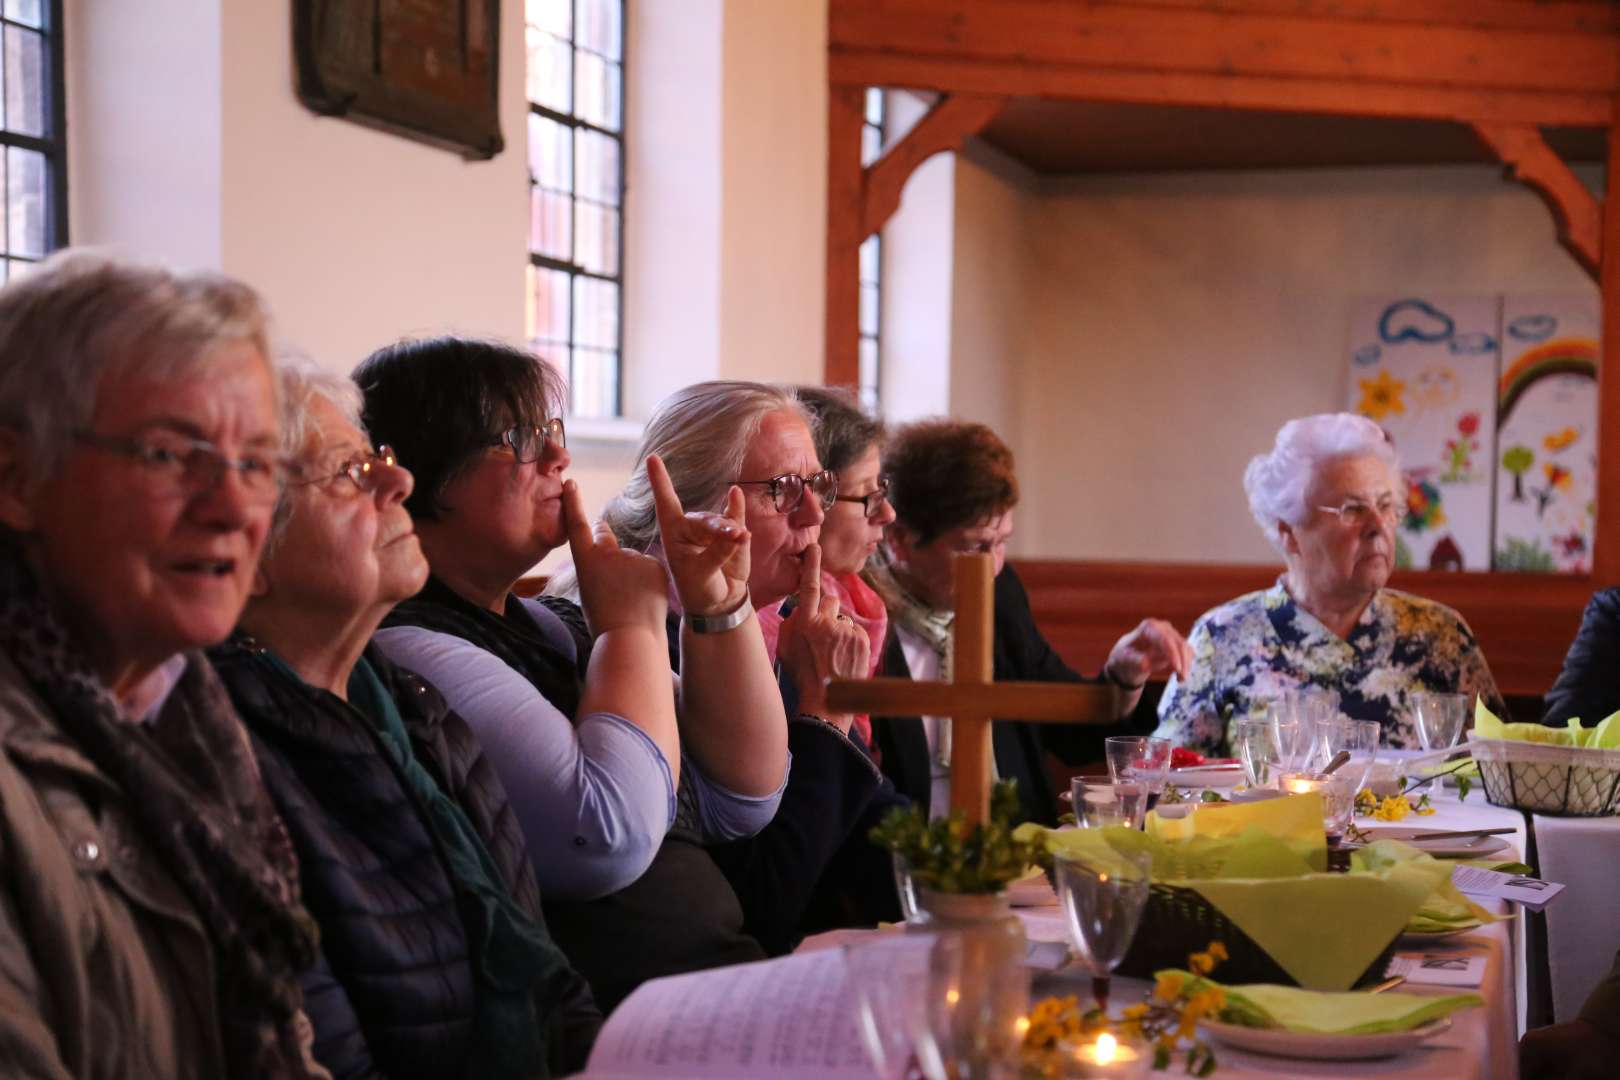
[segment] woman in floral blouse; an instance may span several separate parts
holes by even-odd
[[[1445,605],[1385,587],[1394,559],[1394,527],[1404,506],[1397,455],[1379,426],[1364,417],[1343,413],[1309,416],[1283,425],[1270,452],[1256,456],[1245,471],[1244,484],[1253,517],[1284,559],[1287,568],[1271,588],[1239,597],[1201,615],[1189,639],[1195,657],[1186,681],[1171,678],[1160,705],[1158,734],[1181,746],[1217,753],[1227,743],[1232,719],[1258,715],[1290,689],[1312,687],[1337,691],[1344,715],[1381,723],[1386,746],[1419,747],[1412,719],[1412,695],[1423,690],[1478,694],[1500,716],[1506,712],[1484,657],[1463,617]]]

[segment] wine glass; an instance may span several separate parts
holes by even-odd
[[[1352,793],[1360,790],[1377,759],[1382,729],[1377,721],[1341,719],[1319,726],[1318,731],[1323,753],[1329,761],[1341,751],[1348,752],[1351,757],[1333,774],[1350,782]]]
[[[1123,783],[1144,783],[1148,795],[1156,796],[1162,794],[1169,775],[1171,745],[1168,740],[1143,736],[1116,736],[1105,739],[1105,750],[1111,779],[1117,785]]]
[[[1326,763],[1316,761],[1320,747],[1317,735],[1319,726],[1337,718],[1339,714],[1339,698],[1336,692],[1313,687],[1301,687],[1285,691],[1281,699],[1268,709],[1268,715],[1276,719],[1282,748],[1284,768],[1291,770],[1311,769]]]
[[[1243,765],[1248,788],[1255,789],[1271,787],[1283,759],[1277,720],[1269,716],[1265,718],[1253,718],[1236,721],[1234,738],[1238,755]]]
[[[1072,943],[1091,973],[1093,994],[1101,1011],[1107,1012],[1110,976],[1128,950],[1138,928],[1149,894],[1151,877],[1151,857],[1146,851],[1112,852],[1109,858],[1058,852],[1054,858],[1054,874]]]
[[[1424,751],[1450,748],[1456,744],[1465,724],[1469,699],[1466,694],[1427,692],[1418,692],[1413,695],[1415,726]],[[1440,781],[1437,777],[1428,787],[1431,796],[1439,793]]]
[[[1099,828],[1113,826],[1140,828],[1145,815],[1147,796],[1147,785],[1138,782],[1113,783],[1100,777],[1075,777],[1071,782],[1071,797],[1075,810],[1077,824],[1085,828]]]

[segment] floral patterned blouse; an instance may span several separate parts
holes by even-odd
[[[1224,751],[1230,735],[1220,717],[1230,709],[1230,719],[1263,715],[1265,706],[1292,688],[1315,687],[1339,692],[1341,712],[1352,718],[1378,721],[1384,728],[1383,745],[1401,748],[1421,748],[1411,716],[1410,695],[1423,690],[1479,694],[1499,717],[1507,713],[1482,651],[1461,615],[1445,605],[1392,589],[1381,589],[1362,614],[1347,640],[1340,638],[1293,600],[1280,579],[1271,588],[1242,596],[1206,612],[1195,624],[1189,639],[1194,658],[1185,683],[1172,676],[1160,703],[1157,736],[1205,753]]]

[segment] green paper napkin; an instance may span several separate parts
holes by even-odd
[[[1498,718],[1484,704],[1482,700],[1476,700],[1474,731],[1478,737],[1524,741],[1566,746],[1602,749],[1620,749],[1620,711],[1611,714],[1591,728],[1584,728],[1579,718],[1571,716],[1564,729],[1531,723],[1507,723]]]
[[[1475,993],[1435,996],[1391,992],[1378,994],[1346,992],[1328,993],[1267,984],[1224,986],[1227,1003],[1219,1018],[1224,1022],[1259,1028],[1274,1028],[1314,1034],[1369,1034],[1407,1031],[1461,1009],[1485,1004],[1482,997]]]
[[[1456,889],[1448,872],[1412,916],[1405,928],[1409,931],[1430,932],[1472,928],[1507,918],[1493,914]],[[1427,853],[1399,841],[1381,839],[1352,854],[1352,868],[1377,873],[1393,866],[1405,863],[1420,863],[1425,860],[1444,866]]]

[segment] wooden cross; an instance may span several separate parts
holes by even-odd
[[[991,722],[997,718],[1056,723],[1110,724],[1116,721],[1124,694],[1112,683],[1088,684],[993,681],[994,593],[992,556],[985,554],[961,554],[954,559],[955,616],[952,630],[954,637],[952,680],[932,682],[890,677],[861,680],[832,680],[828,687],[828,707],[837,712],[869,713],[874,716],[910,715],[950,717],[951,727],[951,810],[963,812],[969,824],[985,821],[988,815],[992,755]]]

